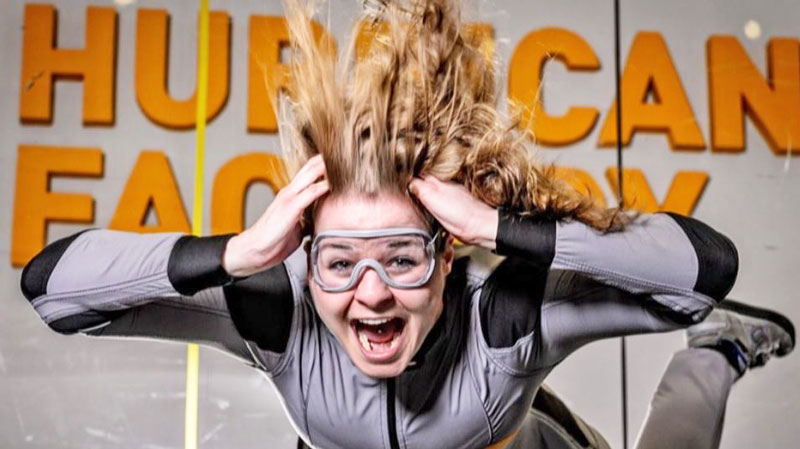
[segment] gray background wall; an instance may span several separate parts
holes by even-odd
[[[100,147],[105,154],[104,176],[97,180],[54,178],[52,190],[90,193],[96,201],[94,227],[107,226],[140,150],[157,148],[168,154],[188,213],[191,209],[195,132],[167,130],[149,121],[137,106],[133,85],[136,8],[165,8],[172,14],[168,89],[175,98],[186,98],[195,90],[196,1],[134,1],[129,4],[81,0],[50,1],[58,10],[58,46],[82,48],[86,5],[115,5],[119,14],[116,81],[116,124],[111,128],[84,127],[80,117],[82,83],[71,80],[55,83],[54,120],[50,126],[23,126],[17,119],[24,1],[0,3],[0,87],[4,101],[0,105],[0,311],[0,448],[172,448],[183,447],[185,345],[158,342],[102,340],[54,335],[39,321],[18,289],[20,270],[10,267],[10,252],[17,146],[27,144]],[[671,151],[663,134],[638,133],[624,155],[624,166],[642,168],[657,199],[662,202],[675,172],[692,169],[708,171],[711,179],[693,214],[727,234],[738,244],[741,260],[740,277],[731,296],[778,309],[800,323],[799,222],[800,167],[795,157],[775,157],[749,119],[745,152],[731,155]],[[598,134],[614,96],[614,14],[611,0],[511,1],[470,1],[467,16],[494,24],[501,75],[505,77],[511,53],[525,33],[546,26],[559,26],[576,32],[590,44],[602,63],[597,72],[569,72],[559,63],[547,64],[544,89],[548,110],[555,115],[576,104],[596,106],[602,114],[588,137],[566,148],[537,148],[541,158],[588,171],[601,187],[608,202],[615,201],[603,171],[616,163],[616,151],[597,147]],[[769,37],[800,37],[796,25],[800,4],[790,1],[751,2],[736,0],[621,0],[621,47],[624,60],[636,31],[659,31],[665,40],[706,142],[710,140],[705,42],[711,34],[734,34],[763,74]],[[268,382],[253,370],[213,350],[200,349],[200,446],[208,448],[257,447],[292,448],[296,439]],[[796,448],[800,392],[800,357],[793,356],[747,375],[737,384],[730,401],[722,446],[726,448]],[[211,9],[228,11],[232,25],[230,94],[227,105],[207,129],[205,221],[208,233],[211,182],[219,167],[236,155],[254,151],[279,152],[277,136],[246,132],[248,40],[248,17],[253,14],[281,14],[280,4],[273,1],[211,1]],[[622,402],[620,341],[610,339],[587,346],[559,366],[547,381],[584,417],[601,430],[615,448],[622,448]],[[627,338],[629,446],[634,441],[650,397],[671,353],[683,345],[681,333]],[[358,6],[357,2],[334,0],[330,13],[330,29],[341,41]],[[252,222],[274,196],[267,186],[256,185],[248,193],[247,221]],[[49,225],[49,241],[74,233],[83,227],[55,222]],[[749,19],[760,23],[763,35],[753,40],[744,36],[743,26]]]

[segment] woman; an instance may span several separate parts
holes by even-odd
[[[496,113],[492,73],[486,61],[460,33],[456,7],[446,0],[414,1],[378,6],[377,18],[388,21],[388,34],[375,40],[366,58],[340,73],[327,44],[316,45],[307,26],[307,11],[294,2],[287,8],[294,49],[291,115],[281,132],[288,161],[299,170],[252,227],[237,235],[199,238],[169,234],[137,235],[101,230],[88,231],[48,245],[23,271],[23,290],[47,325],[60,332],[96,335],[142,335],[201,342],[223,348],[270,375],[298,432],[307,443],[317,447],[478,448],[511,442],[527,415],[538,387],[553,367],[578,347],[599,338],[673,329],[701,321],[732,287],[737,271],[736,249],[728,239],[696,220],[669,214],[628,216],[616,210],[603,210],[562,184],[528,156],[519,139]],[[474,247],[457,258],[452,237]],[[305,236],[311,236],[304,249],[297,251]]]

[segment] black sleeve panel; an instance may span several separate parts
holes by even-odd
[[[585,428],[586,424],[565,405],[562,400],[551,391],[546,385],[542,385],[535,395],[532,408],[544,414],[552,419],[578,443],[581,448],[601,447],[601,444],[594,444],[590,439],[595,435]]]
[[[230,314],[236,328],[242,337],[248,340],[256,342],[259,348],[279,353],[285,351],[290,334],[294,303],[291,285],[285,266],[281,264],[268,270],[245,279],[238,280],[224,287],[225,296]]]
[[[177,240],[170,255],[167,270],[168,277],[174,288],[183,295],[190,296],[203,289],[227,284],[234,280],[222,266],[222,259],[228,240],[235,234],[206,237],[185,236]]]
[[[493,348],[504,348],[513,346],[519,339],[530,334],[538,328],[547,272],[522,259],[516,258],[508,258],[500,264],[485,283],[480,300],[480,316],[484,337],[489,346]]]
[[[56,241],[47,246],[24,267],[21,278],[21,289],[26,298],[31,301],[40,296],[46,294],[46,288],[52,272],[60,259],[69,246],[75,239],[86,231],[82,231],[71,236]]]
[[[736,279],[738,270],[738,252],[732,241],[705,224],[695,219],[672,213],[667,214],[674,219],[686,234],[694,248],[698,259],[698,275],[694,290],[720,301],[730,292]]]
[[[564,270],[551,270],[548,275],[548,281],[544,295],[544,302],[548,303],[567,300],[574,301],[584,301],[585,305],[592,301],[607,301],[611,303],[623,303],[636,304],[647,309],[651,313],[667,321],[684,326],[688,326],[696,323],[691,316],[679,311],[675,311],[666,305],[653,300],[649,294],[635,294],[604,284],[576,271]],[[638,330],[638,333],[645,333],[647,330]],[[596,320],[600,316],[595,316]]]
[[[499,215],[498,230],[496,240],[496,252],[501,255],[514,256],[521,258],[541,269],[549,269],[555,255],[556,233],[556,221],[528,216],[523,216],[508,212],[501,211]]]
[[[121,310],[117,311],[99,311],[89,310],[76,315],[67,316],[49,323],[48,326],[53,330],[59,333],[67,335],[77,333],[77,332],[97,326],[113,319],[123,314],[125,311]]]

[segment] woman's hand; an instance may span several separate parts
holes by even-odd
[[[454,236],[465,243],[475,245],[494,250],[498,224],[498,211],[474,197],[464,186],[451,182],[443,182],[432,176],[427,176],[423,178],[414,178],[409,185],[409,189],[420,201],[431,214]]]
[[[280,190],[270,205],[258,220],[250,227],[228,241],[223,259],[223,266],[230,275],[238,277],[248,276],[267,269],[280,263],[298,248],[302,240],[302,232],[300,221],[305,209],[329,190],[328,182],[324,179],[325,167],[321,156],[317,155],[307,161],[287,186]]]

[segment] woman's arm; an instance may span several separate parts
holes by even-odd
[[[523,337],[535,332],[537,344],[525,366],[532,369],[551,366],[579,347],[594,340],[616,336],[671,330],[700,320],[731,290],[738,268],[738,257],[734,245],[725,237],[699,221],[672,214],[641,215],[621,232],[601,233],[577,221],[559,222],[498,212],[474,198],[461,186],[428,178],[412,182],[411,190],[450,232],[463,241],[487,248],[509,257],[495,268],[484,284],[480,301],[480,312],[484,337],[491,348],[508,348]]]
[[[221,255],[230,236],[199,238],[170,234],[141,235],[105,230],[90,230],[55,242],[47,247],[24,268],[21,282],[23,292],[42,319],[51,329],[64,334],[81,333],[93,335],[136,336],[202,342],[245,357],[245,348],[232,323],[221,287],[233,279],[221,268]]]
[[[733,286],[738,268],[738,255],[735,247],[729,239],[698,220],[673,214],[641,215],[620,232],[602,233],[576,220],[560,222],[499,212],[471,196],[467,190],[458,184],[441,182],[432,177],[416,179],[410,185],[412,191],[445,228],[465,242],[479,245],[503,255],[519,257],[537,268],[575,271],[602,283],[633,294],[646,294],[677,311],[690,314],[696,322],[707,314],[716,302],[724,298]]]
[[[738,269],[738,255],[735,247],[729,239],[698,220],[673,214],[640,215],[621,232],[601,233],[577,221],[565,222],[542,221],[510,214],[502,214],[499,219],[497,238],[497,252],[504,255],[518,256],[548,269],[575,271],[604,284],[635,294],[647,294],[660,303],[691,316],[695,322],[701,320],[718,301],[722,300],[734,284]]]
[[[255,342],[263,349],[278,351],[285,347],[293,306],[292,287],[284,260],[298,247],[301,237],[298,221],[306,206],[327,191],[327,184],[317,179],[325,172],[320,160],[312,159],[278,195],[256,224],[238,236],[193,237],[176,234],[137,234],[104,230],[91,230],[51,243],[23,269],[21,289],[42,319],[53,329],[62,333],[80,332],[95,335],[125,335],[196,341],[220,346],[239,355],[245,350],[242,337]],[[254,301],[267,302],[269,310],[257,315],[263,326],[255,326],[249,321]],[[237,280],[232,274],[251,277]],[[260,327],[268,330],[255,332]]]

